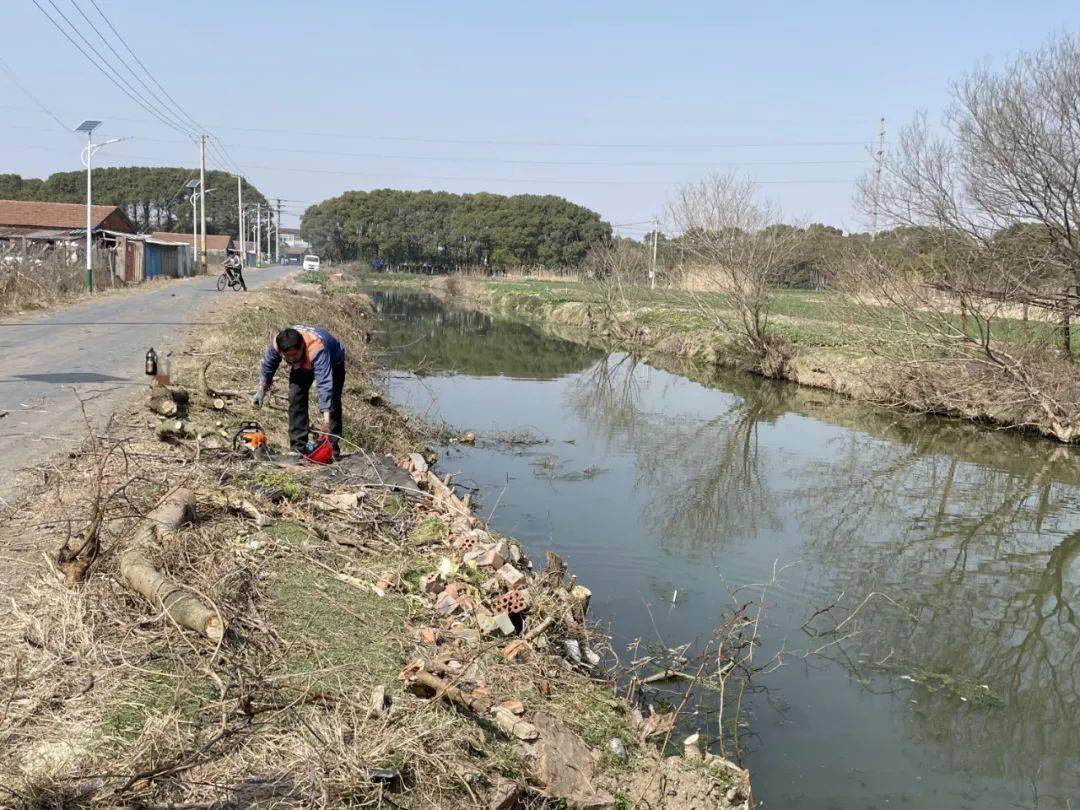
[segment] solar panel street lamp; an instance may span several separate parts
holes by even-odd
[[[83,161],[87,168],[86,236],[86,283],[88,292],[93,292],[92,225],[92,158],[94,153],[103,146],[120,141],[122,138],[115,138],[96,145],[92,141],[92,133],[103,122],[95,120],[85,120],[73,131],[87,134],[87,145],[83,151]]]

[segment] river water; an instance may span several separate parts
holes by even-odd
[[[755,676],[744,704],[746,726],[738,741],[761,805],[767,808],[1080,808],[1080,637],[1073,605],[1080,606],[1080,473],[1075,449],[948,421],[896,416],[815,391],[734,373],[699,379],[546,335],[520,323],[449,308],[424,295],[376,292],[381,313],[377,345],[390,369],[389,392],[396,403],[430,420],[477,432],[479,446],[444,449],[440,469],[476,486],[493,528],[521,540],[535,560],[554,549],[594,594],[589,616],[610,623],[620,658],[632,658],[647,645],[701,643],[736,604],[757,600],[767,582],[756,661],[773,665]],[[484,437],[526,431],[548,440],[535,446],[488,441]],[[833,630],[858,609],[837,633],[815,635],[803,626],[810,614],[839,602],[809,625],[817,632]],[[710,716],[690,717],[709,733]]]

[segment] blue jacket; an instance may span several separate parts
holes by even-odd
[[[345,351],[336,337],[326,329],[301,325],[295,325],[303,340],[303,354],[295,369],[313,371],[316,388],[318,407],[321,412],[330,410],[333,386],[332,377],[332,367],[345,361]],[[272,342],[263,356],[261,367],[261,380],[263,388],[269,388],[283,357]]]

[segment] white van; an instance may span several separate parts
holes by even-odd
[[[318,270],[320,265],[320,260],[318,256],[312,255],[305,255],[303,261],[303,270],[310,271]]]

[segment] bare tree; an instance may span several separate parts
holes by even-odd
[[[933,134],[923,113],[905,128],[884,161],[880,193],[876,192],[871,174],[860,183],[859,198],[865,211],[876,208],[890,225],[922,228],[964,251],[965,264],[942,264],[937,282],[943,288],[968,297],[993,295],[1002,300],[1034,304],[1057,313],[1061,323],[1061,349],[1068,357],[1072,355],[1070,321],[1080,302],[1077,292],[1080,287],[1080,39],[1061,34],[1033,53],[1022,54],[998,73],[986,67],[975,70],[955,85],[942,135]],[[1030,229],[1026,240],[1002,240],[1002,235],[1024,225]]]
[[[876,365],[871,384],[883,397],[904,405],[1034,427],[1069,442],[1080,435],[1080,394],[1072,380],[1070,319],[1077,306],[1080,271],[1080,47],[1075,38],[1062,35],[1034,53],[1022,55],[998,73],[981,67],[956,84],[942,130],[936,133],[923,113],[904,129],[883,159],[880,188],[870,172],[859,185],[858,201],[867,214],[874,209],[891,231],[889,241],[899,248],[885,248],[881,240],[848,259],[838,276],[866,314],[856,331],[891,361],[884,375]]]
[[[603,313],[604,325],[617,339],[626,340],[637,337],[628,317],[633,308],[632,292],[647,283],[649,266],[644,246],[632,240],[617,237],[611,241],[598,244],[590,250],[585,262],[586,276],[595,282]]]
[[[761,372],[770,377],[782,377],[792,356],[791,344],[769,329],[770,313],[770,291],[795,248],[795,229],[775,226],[780,220],[780,212],[772,204],[760,200],[754,183],[731,174],[714,174],[702,180],[679,188],[667,210],[672,228],[679,234],[687,262],[698,276],[704,279],[706,290],[695,292],[694,299],[700,312],[719,327],[732,333],[755,359]],[[733,324],[731,310],[736,316]]]

